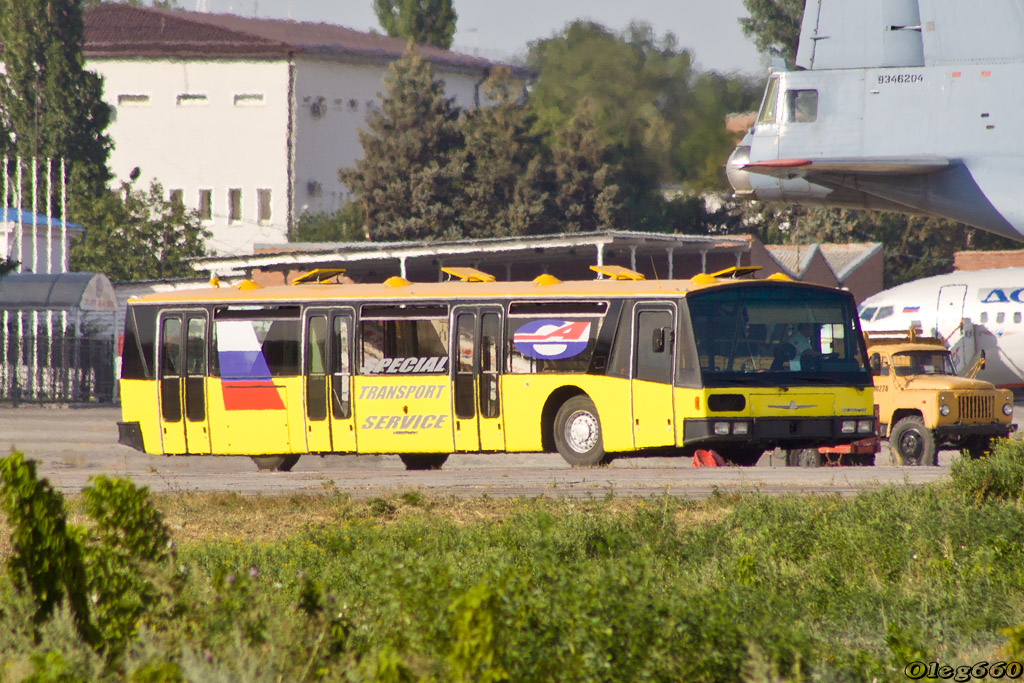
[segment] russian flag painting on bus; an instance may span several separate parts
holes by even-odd
[[[218,355],[220,366],[222,393],[226,410],[284,410],[285,406],[275,385],[254,328],[250,321],[216,321]]]

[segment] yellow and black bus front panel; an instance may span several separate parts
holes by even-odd
[[[853,299],[849,292],[794,283],[754,281],[738,286],[711,288],[691,293],[686,299],[687,316],[679,331],[681,352],[677,355],[677,411],[681,445],[730,448],[801,448],[848,443],[874,434],[872,385]]]

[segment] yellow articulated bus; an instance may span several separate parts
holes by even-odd
[[[302,454],[398,454],[408,469],[436,469],[455,452],[558,452],[573,466],[595,466],[617,456],[655,452],[684,455],[706,447],[736,465],[753,465],[765,450],[843,445],[875,434],[872,385],[853,297],[847,292],[773,276],[764,280],[741,280],[702,274],[688,280],[648,281],[629,270],[613,267],[593,267],[612,279],[563,282],[546,274],[531,282],[499,282],[473,269],[448,269],[463,281],[414,283],[395,277],[382,284],[315,284],[320,272],[289,286],[263,288],[248,281],[239,286],[150,295],[129,301],[122,358],[120,442],[148,453],[168,455],[241,455],[253,457],[260,469],[290,470]]]

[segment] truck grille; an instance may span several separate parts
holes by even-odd
[[[962,420],[976,420],[991,419],[994,413],[994,396],[958,396],[959,406],[959,418]]]

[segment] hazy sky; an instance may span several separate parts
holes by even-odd
[[[524,52],[529,41],[549,37],[575,18],[591,19],[615,30],[622,30],[634,19],[648,21],[660,37],[668,31],[676,35],[679,45],[691,49],[700,65],[706,70],[762,72],[761,60],[753,46],[742,34],[737,18],[747,15],[740,0],[454,0],[458,20],[453,49],[495,59],[504,59]],[[177,0],[181,9],[232,13],[248,16],[291,18],[300,21],[320,21],[337,24],[360,30],[380,29],[370,0]]]

